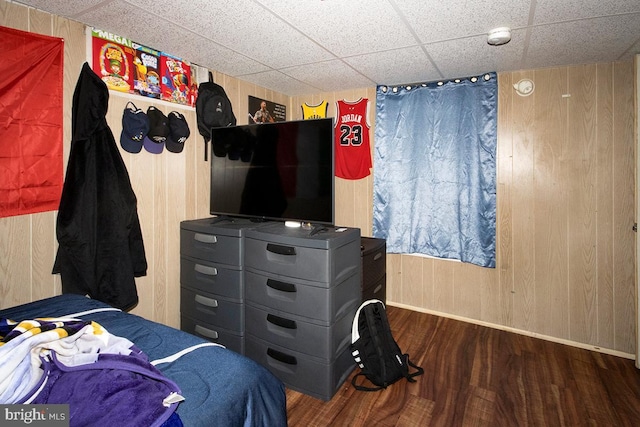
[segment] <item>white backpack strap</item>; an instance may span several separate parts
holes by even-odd
[[[355,343],[360,337],[358,329],[359,319],[360,313],[362,309],[366,306],[370,304],[379,302],[385,307],[383,302],[377,299],[371,299],[362,303],[356,312],[352,325],[352,343]]]

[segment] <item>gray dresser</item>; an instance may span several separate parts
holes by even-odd
[[[228,348],[242,354],[244,353],[245,315],[244,310],[244,276],[243,272],[244,248],[243,233],[256,224],[245,220],[222,221],[214,223],[212,217],[198,220],[185,221],[181,222],[180,239],[181,267],[180,271],[181,291],[181,329],[187,332],[224,345]]]
[[[212,223],[210,219],[181,222],[181,329],[227,347],[251,358],[266,367],[290,388],[323,400],[329,400],[356,366],[350,351],[352,321],[362,298],[362,262],[360,229],[328,227],[315,234],[308,229],[287,227],[281,222],[254,223],[241,221]]]
[[[273,224],[247,231],[245,239],[245,276],[246,354],[268,368],[290,388],[324,400],[329,400],[356,366],[350,352],[351,328],[354,314],[361,301],[360,240],[360,229],[331,228],[310,237],[309,231],[301,228],[288,228],[280,223]]]

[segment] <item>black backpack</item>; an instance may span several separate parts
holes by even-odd
[[[352,328],[352,342],[351,346],[352,354],[361,371],[352,378],[352,384],[358,391],[376,391],[384,388],[405,377],[409,382],[415,382],[414,377],[423,374],[423,369],[410,361],[408,354],[403,354],[391,333],[383,301],[373,299],[363,302],[356,312]],[[375,387],[356,384],[357,378],[364,375]],[[409,365],[417,370],[409,374]]]
[[[199,133],[204,137],[205,145],[205,162],[207,159],[208,143],[211,137],[211,129],[214,127],[227,127],[236,125],[236,118],[233,112],[232,105],[223,87],[213,82],[213,77],[211,72],[209,72],[209,81],[201,83],[198,88],[198,95],[196,101],[196,108],[197,122]]]

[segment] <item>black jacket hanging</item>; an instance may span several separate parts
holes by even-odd
[[[56,231],[59,246],[52,273],[61,273],[62,292],[84,294],[124,310],[132,309],[139,301],[134,277],[146,276],[147,265],[137,208],[137,200],[131,185],[127,170],[106,120],[109,96],[106,84],[84,63],[74,92],[72,111],[72,137],[70,154],[58,213]]]

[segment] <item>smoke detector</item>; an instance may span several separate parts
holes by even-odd
[[[511,39],[511,29],[508,27],[498,27],[490,30],[488,34],[487,43],[494,46],[501,45],[508,43]]]

